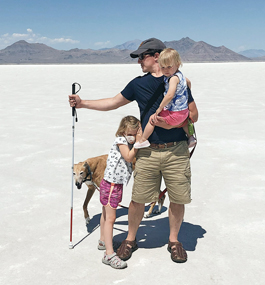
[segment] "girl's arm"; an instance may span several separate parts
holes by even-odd
[[[159,107],[156,112],[157,115],[161,112],[166,105],[172,100],[175,94],[177,87],[178,83],[179,85],[179,80],[178,76],[172,76],[170,79],[169,84],[169,88],[167,93],[164,97]]]
[[[120,150],[122,157],[128,162],[132,162],[134,158],[135,157],[138,150],[133,147],[131,150],[129,149],[128,145],[122,144],[118,144],[118,146]]]
[[[133,162],[134,159],[137,153],[138,149],[135,149],[133,146],[131,150],[129,149],[128,145],[122,144],[118,144],[118,146],[120,150],[122,157],[128,162]],[[137,142],[141,139],[142,135],[142,131],[141,124],[137,131],[136,136],[136,142]]]

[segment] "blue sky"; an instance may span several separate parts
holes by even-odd
[[[224,46],[237,52],[249,49],[265,49],[265,0],[248,1],[244,0],[188,0],[184,1],[172,0],[163,1],[151,0],[142,1],[120,0],[71,0],[0,0],[0,50],[22,39],[32,43],[43,43],[57,49],[87,48],[96,49],[110,47],[135,39],[143,40],[154,36],[164,41],[179,40],[184,37],[188,37],[195,41],[204,41],[214,46]]]

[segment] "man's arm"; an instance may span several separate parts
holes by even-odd
[[[69,99],[70,107],[80,108],[84,108],[102,111],[107,111],[116,109],[127,104],[132,102],[128,100],[120,93],[115,96],[111,98],[100,99],[96,100],[83,100],[77,95],[69,95]]]
[[[194,101],[190,103],[189,103],[188,107],[189,109],[189,113],[190,111],[189,115],[193,122],[197,122],[198,118],[198,112],[197,107],[195,101]]]
[[[197,122],[198,118],[198,112],[197,107],[195,101],[193,101],[188,104],[189,114],[189,116],[193,122]],[[186,79],[187,85],[191,91],[191,82],[187,77]]]
[[[185,77],[187,85],[189,88],[190,90],[191,88],[191,81],[187,78]]]

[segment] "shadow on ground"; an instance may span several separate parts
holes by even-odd
[[[137,242],[139,248],[156,248],[165,246],[168,242],[169,232],[169,228],[168,217],[158,218],[154,220],[151,215],[151,217],[147,219],[143,218],[139,228],[136,236]],[[197,243],[199,238],[203,238],[206,231],[200,225],[196,225],[183,221],[180,230],[178,238],[181,243],[182,243],[184,248],[188,251],[195,251]],[[128,226],[128,221],[127,217],[128,213],[128,209],[120,208],[116,211],[117,219],[114,225],[115,230],[120,231],[120,233],[114,236],[114,249],[117,249],[121,243],[127,236],[127,230],[120,229],[119,225],[124,225]],[[82,240],[78,242],[75,246],[81,242],[98,228],[100,224],[100,219],[101,213],[94,216],[93,217],[88,225],[86,225],[88,233]],[[166,207],[162,207],[162,213],[168,209]],[[123,220],[118,219],[125,216]],[[146,207],[145,211],[147,211],[149,207]]]
[[[168,242],[169,232],[169,228],[168,217],[158,218],[154,220],[151,215],[151,217],[147,219],[143,218],[139,228],[136,236],[138,247],[143,248],[155,248],[165,246]],[[184,248],[188,251],[195,251],[197,243],[199,238],[203,238],[207,231],[199,225],[195,225],[184,221],[181,226],[178,238],[181,243],[182,243]],[[126,219],[122,221],[116,220],[115,224],[114,226],[116,230],[120,230],[122,232],[114,237],[114,241],[115,247],[119,245],[127,236],[127,231],[121,230],[119,229],[119,225],[128,225],[128,221],[126,216]],[[127,214],[128,210],[123,209],[119,209],[117,212],[117,218]],[[162,207],[161,213],[166,212],[167,208],[166,207]],[[150,207],[145,207],[146,212]]]

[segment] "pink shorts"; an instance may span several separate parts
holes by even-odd
[[[123,184],[119,184],[111,183],[103,179],[101,182],[100,187],[100,201],[103,206],[107,206],[108,205],[112,208],[116,209],[121,201],[122,199],[123,188]]]
[[[159,114],[159,116],[163,118],[168,125],[177,126],[181,124],[186,120],[189,115],[189,110],[187,109],[180,111],[174,111],[162,110]],[[182,125],[181,127],[183,127]]]

